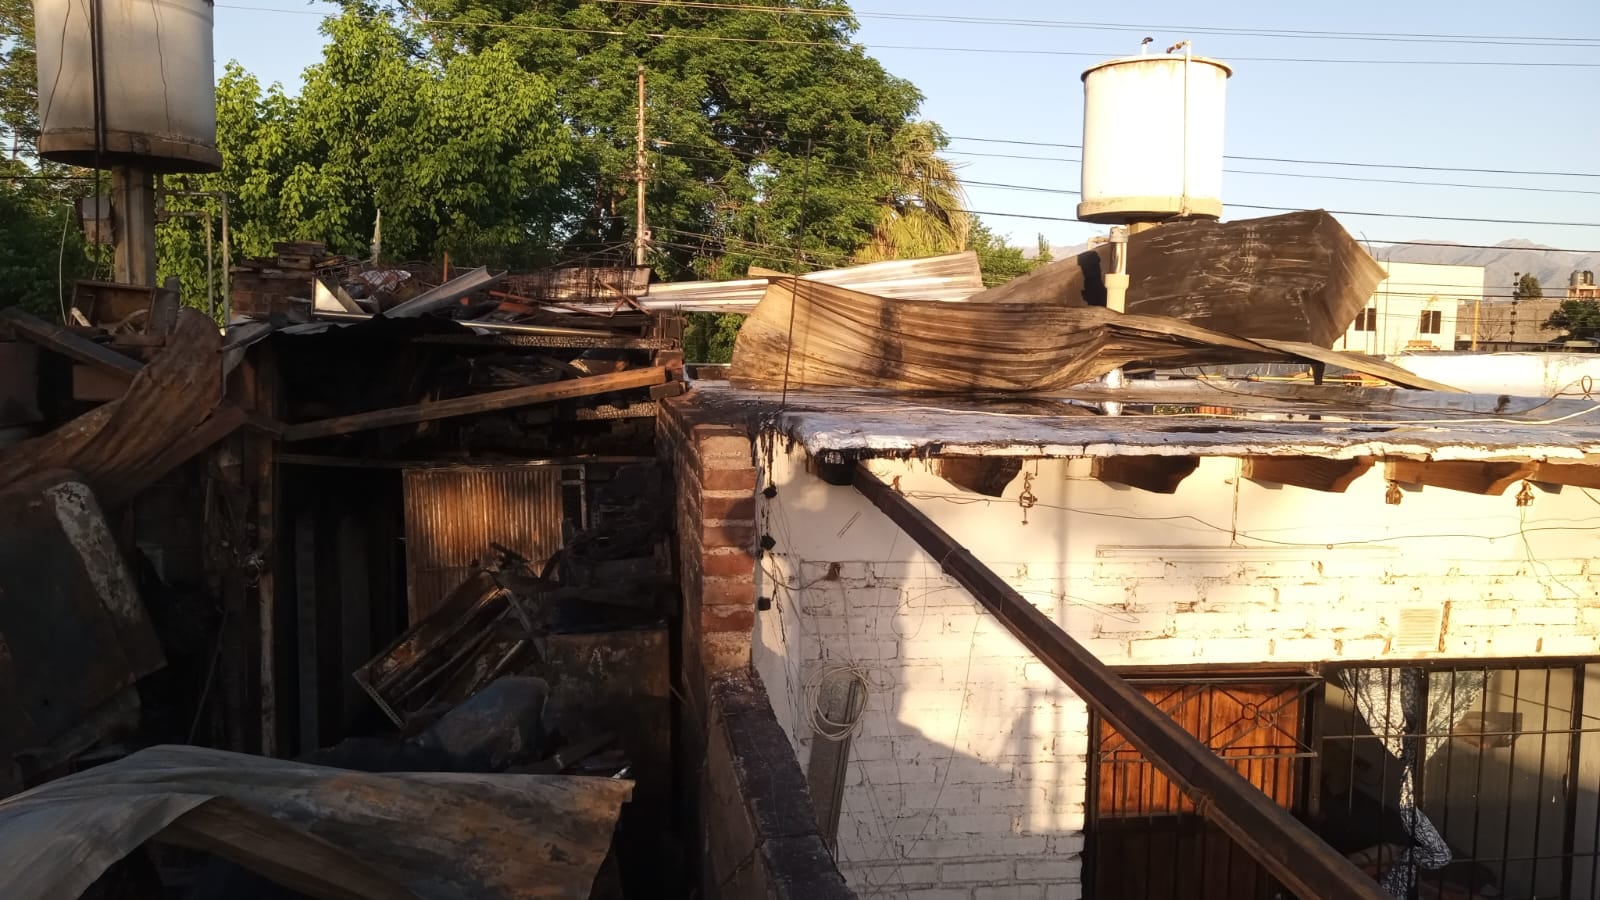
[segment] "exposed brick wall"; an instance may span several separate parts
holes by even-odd
[[[712,678],[705,764],[701,785],[701,810],[705,822],[701,895],[709,900],[855,900],[819,835],[806,783],[783,730],[778,725],[759,677],[747,670],[727,672]]]
[[[758,477],[750,438],[740,426],[706,421],[692,394],[662,404],[657,421],[657,449],[673,473],[676,496],[676,526],[683,607],[680,682],[688,701],[679,722],[680,754],[689,761],[694,809],[684,817],[695,819],[702,844],[701,895],[709,900],[763,898],[778,900],[855,900],[818,832],[807,786],[784,729],[778,723],[759,677],[751,670],[751,650],[756,611],[755,574],[759,534],[756,523]]]
[[[685,683],[701,700],[707,679],[717,673],[748,668],[756,598],[753,577],[758,536],[755,520],[757,477],[751,440],[741,427],[707,421],[692,394],[663,403],[657,422],[657,450],[672,470],[675,487],[680,580],[683,597],[683,652]]]

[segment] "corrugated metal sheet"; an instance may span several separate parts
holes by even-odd
[[[885,298],[960,301],[984,289],[976,254],[970,250],[959,253],[919,259],[887,261],[809,273],[802,279],[846,287]],[[718,282],[711,281],[652,284],[639,301],[643,309],[747,313],[759,302],[769,283],[766,277]]]
[[[408,469],[403,474],[406,525],[409,621],[414,624],[438,607],[453,589],[466,580],[490,551],[490,542],[504,546],[532,560],[535,570],[562,546],[562,467],[509,466]]]

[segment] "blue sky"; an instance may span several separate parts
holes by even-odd
[[[1140,39],[1149,34],[1159,49],[1189,37],[1198,53],[1227,61],[1234,69],[1227,100],[1226,154],[1243,156],[1471,168],[1600,173],[1600,4],[1592,0],[1537,0],[1521,3],[1348,0],[1337,4],[1136,2],[1092,7],[1030,0],[990,0],[982,5],[952,0],[856,0],[861,29],[857,37],[890,71],[915,83],[926,96],[923,112],[956,137],[949,149],[968,180],[1075,191],[1080,177],[1075,162],[993,156],[1078,157],[1078,150],[993,142],[997,139],[1060,144],[1081,143],[1082,69],[1097,58],[1136,53]],[[1223,196],[1228,203],[1440,216],[1600,224],[1600,179],[1362,168],[1229,160],[1226,168],[1308,175],[1554,189],[1541,192],[1226,173]],[[216,5],[216,62],[236,59],[264,81],[296,86],[300,71],[320,57],[317,9],[285,0],[231,0],[284,13]],[[1438,239],[1481,245],[1520,237],[1571,250],[1600,248],[1600,227],[1479,223],[1341,214],[1347,229],[1372,241]],[[992,227],[1024,245],[1041,232],[1054,244],[1077,244],[1096,230],[1090,225],[1023,218],[1029,216],[1073,217],[1075,196],[972,185],[971,208],[1014,215],[984,217]],[[1488,36],[1501,43],[1339,39],[1197,33],[1195,28]],[[906,15],[1128,25],[1128,30],[907,20]],[[1587,39],[1588,47],[1515,46],[1522,37]],[[896,49],[887,46],[994,48],[994,53]],[[1265,61],[1269,58],[1379,60],[1383,63]],[[1433,65],[1433,60],[1540,65]],[[1227,219],[1271,213],[1230,207]]]

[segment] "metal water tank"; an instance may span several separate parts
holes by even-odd
[[[1116,58],[1091,67],[1082,74],[1085,98],[1081,200],[1076,212],[1080,220],[1104,223],[1150,222],[1181,216],[1220,217],[1225,92],[1231,68],[1210,58],[1170,54]]]
[[[44,158],[82,166],[135,166],[162,172],[201,172],[219,170],[222,160],[216,148],[216,118],[213,49],[213,6],[206,0],[34,0],[41,135],[38,149]],[[97,142],[96,109],[102,110],[103,133]],[[97,44],[102,65],[94,65]]]

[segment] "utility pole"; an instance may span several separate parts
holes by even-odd
[[[1505,349],[1509,351],[1514,350],[1514,344],[1516,340],[1518,304],[1520,299],[1520,290],[1521,272],[1513,272],[1513,291],[1511,303],[1509,322],[1510,326],[1507,345]]]
[[[645,71],[641,62],[637,71],[638,100],[637,113],[636,164],[635,174],[636,194],[635,264],[642,267],[646,262],[646,249],[650,236],[646,223],[645,200],[646,181],[645,84]]]

